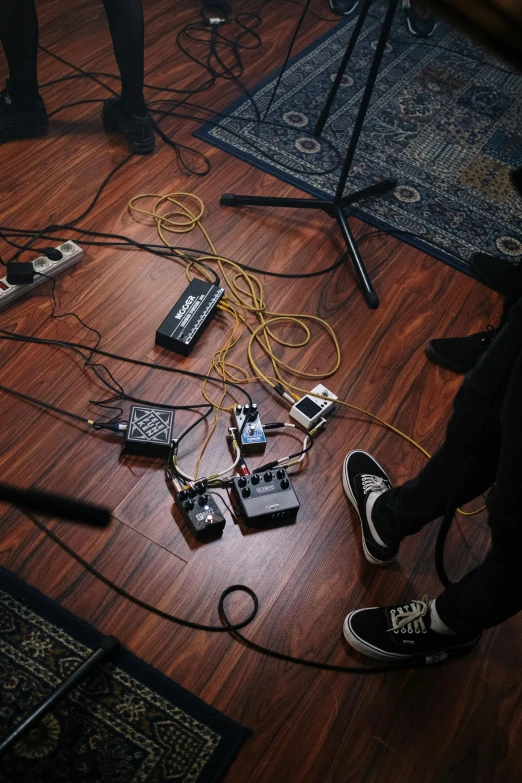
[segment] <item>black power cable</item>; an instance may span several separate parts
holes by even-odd
[[[110,580],[88,561],[68,545],[32,513],[20,506],[21,511],[40,529],[90,573],[120,595],[140,607],[161,618],[192,629],[213,632],[226,632],[251,649],[277,659],[314,668],[342,673],[367,674],[385,673],[423,667],[427,665],[426,656],[417,656],[406,663],[398,662],[394,665],[361,667],[343,666],[291,656],[259,645],[237,632],[251,623],[257,615],[259,606],[258,597],[252,589],[244,585],[232,585],[225,589],[219,598],[218,612],[223,625],[215,626],[199,623],[171,614],[144,601]],[[253,607],[247,618],[238,623],[232,623],[226,611],[225,600],[232,592],[244,592],[252,598]]]

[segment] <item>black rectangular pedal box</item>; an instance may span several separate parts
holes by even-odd
[[[196,278],[191,281],[186,289],[164,320],[156,332],[155,344],[185,356],[189,355],[197,341],[210,321],[220,300],[224,294],[224,289],[218,287],[214,284]]]
[[[214,498],[203,482],[197,482],[194,486],[177,493],[175,501],[176,506],[197,540],[208,541],[220,537],[225,526],[225,519],[220,511]]]
[[[244,406],[238,405],[233,409],[233,419],[238,432],[241,432],[241,437],[240,444],[242,453],[247,454],[264,452],[266,445],[266,438],[257,405],[253,404]]]
[[[132,405],[130,409],[128,424],[125,434],[125,441],[122,453],[124,456],[131,455],[155,458],[168,458],[171,450],[173,438],[174,410],[163,408],[154,408],[147,406]]]
[[[276,470],[234,477],[231,492],[231,497],[237,516],[249,527],[261,527],[281,523],[295,521],[300,505],[286,470],[280,468]]]

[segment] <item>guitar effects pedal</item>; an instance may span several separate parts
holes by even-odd
[[[273,523],[294,521],[300,505],[286,470],[280,468],[276,470],[234,477],[231,492],[232,501],[237,515],[247,527],[261,527]]]

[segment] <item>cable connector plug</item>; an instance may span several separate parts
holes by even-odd
[[[317,423],[313,429],[309,431],[308,435],[312,437],[313,437],[325,428],[327,421],[325,418],[321,418],[319,422]]]
[[[254,469],[253,473],[260,473],[271,469],[279,465],[280,460],[276,460],[269,463],[267,463],[255,469]]]
[[[276,423],[272,423],[264,424],[263,426],[265,430],[269,429],[269,430],[278,428],[282,428],[286,425],[285,424],[284,422],[274,422]]]
[[[273,387],[275,391],[287,401],[291,403],[293,405],[295,401],[291,396],[284,388],[281,384],[278,384]]]
[[[6,280],[9,285],[22,285],[34,283],[35,270],[32,262],[25,262],[7,261],[7,275]]]
[[[128,426],[128,422],[98,422],[89,420],[89,424],[91,424],[95,430],[107,430],[119,433],[126,432]]]

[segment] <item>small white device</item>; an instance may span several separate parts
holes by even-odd
[[[8,283],[6,277],[0,278],[0,308],[7,306],[18,299],[37,286],[47,282],[48,278],[56,276],[66,269],[80,261],[83,256],[83,250],[75,243],[69,240],[59,245],[55,250],[56,260],[52,260],[44,256],[38,257],[33,262],[35,273],[34,283],[14,285]],[[45,276],[37,274],[41,271]]]
[[[323,385],[319,384],[308,394],[303,397],[293,405],[290,411],[290,416],[309,431],[316,423],[333,409],[335,400],[338,398]]]

